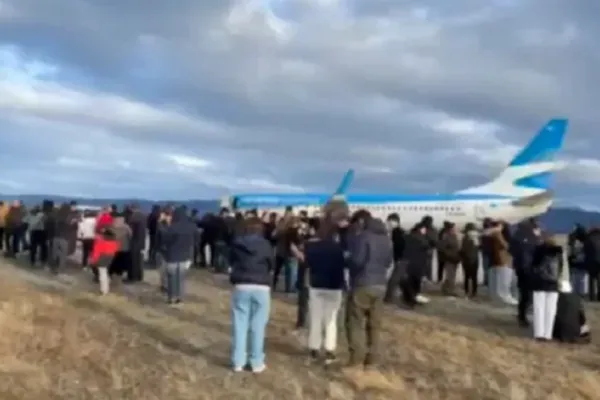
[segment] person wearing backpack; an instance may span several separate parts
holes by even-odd
[[[531,265],[530,278],[530,287],[533,292],[533,335],[535,340],[542,341],[550,341],[553,337],[553,332],[558,303],[559,293],[559,280],[562,270],[563,250],[556,240],[553,236],[545,236],[542,243],[535,248]]]

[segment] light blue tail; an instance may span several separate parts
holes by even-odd
[[[555,171],[562,168],[563,164],[555,161],[555,157],[563,146],[564,138],[568,128],[568,119],[559,118],[550,120],[512,160],[504,171],[495,179],[483,185],[466,189],[458,193],[498,195],[517,197],[530,195],[547,191],[551,188],[551,179]]]
[[[353,169],[349,169],[345,174],[342,179],[338,187],[334,193],[334,195],[345,195],[354,179],[354,171]]]

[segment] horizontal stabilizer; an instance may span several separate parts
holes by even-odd
[[[530,196],[520,198],[511,202],[512,205],[518,207],[534,207],[546,203],[553,201],[554,193],[550,189],[546,191]]]

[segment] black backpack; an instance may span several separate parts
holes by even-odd
[[[560,293],[557,306],[557,312],[554,325],[553,336],[557,341],[568,343],[578,343],[586,339],[581,334],[581,327],[585,319],[585,314],[580,296],[574,293]]]

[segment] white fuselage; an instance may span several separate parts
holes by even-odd
[[[351,213],[361,209],[368,210],[373,216],[385,220],[390,214],[397,213],[400,217],[402,226],[407,230],[421,221],[426,216],[431,216],[436,227],[440,228],[446,220],[453,223],[459,228],[463,228],[467,223],[473,223],[477,226],[481,226],[482,221],[487,218],[494,220],[502,220],[510,224],[514,224],[529,218],[538,216],[546,212],[553,202],[549,199],[529,206],[520,206],[514,205],[512,200],[506,199],[497,199],[489,200],[482,199],[478,200],[445,201],[431,202],[395,202],[376,204],[367,204],[353,203],[349,204]],[[306,210],[310,216],[320,211],[322,207],[313,205],[305,207],[297,206],[294,211]],[[283,213],[284,208],[260,208],[261,211]]]

